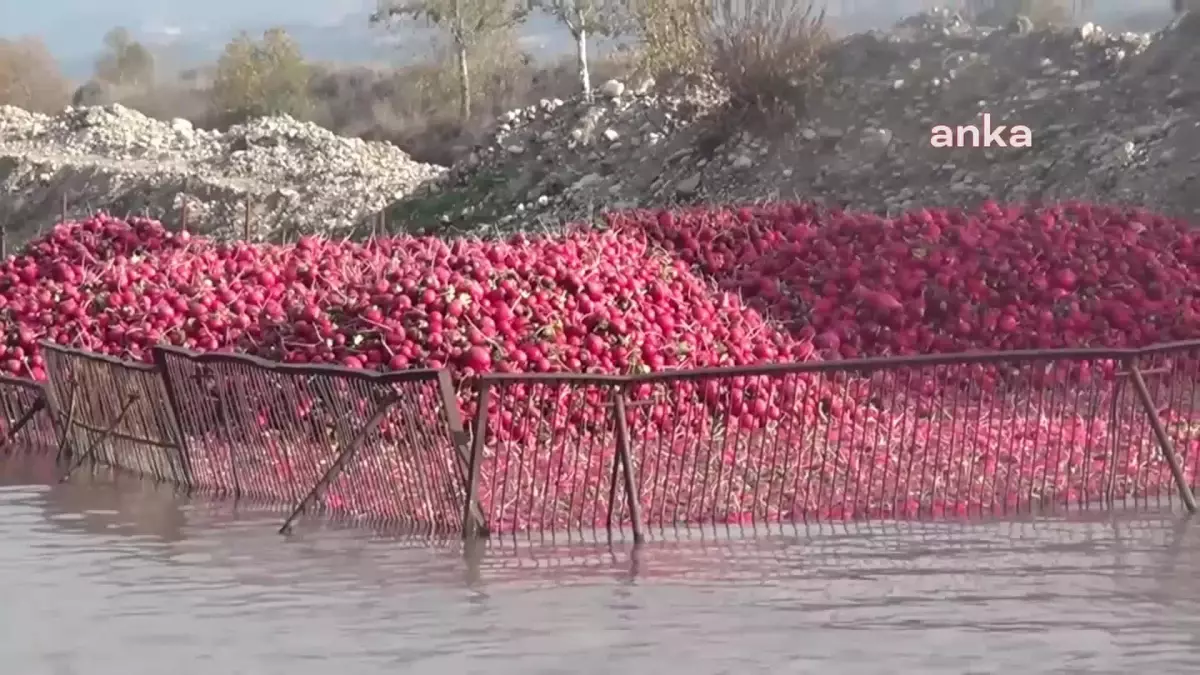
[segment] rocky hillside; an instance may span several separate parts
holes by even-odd
[[[57,221],[65,210],[68,217],[101,208],[117,214],[143,213],[177,224],[186,217],[188,229],[217,236],[243,236],[248,228],[255,239],[286,239],[308,231],[342,231],[378,213],[384,206],[410,193],[417,185],[444,172],[444,168],[417,163],[393,145],[339,137],[322,128],[286,117],[260,119],[219,133],[194,128],[185,120],[160,122],[118,105],[69,109],[52,118],[9,107],[0,107],[0,222],[7,224],[10,243],[22,240]]]
[[[388,213],[397,226],[485,231],[592,218],[603,209],[620,206],[801,197],[891,213],[917,205],[967,205],[987,197],[1016,200],[1088,199],[1143,204],[1188,217],[1200,215],[1200,191],[1195,183],[1200,162],[1200,14],[1186,15],[1158,34],[1111,34],[1092,24],[1069,29],[1037,30],[1022,17],[1001,28],[973,25],[944,10],[910,18],[888,31],[854,35],[839,42],[830,54],[826,91],[799,128],[775,137],[759,136],[721,122],[719,97],[664,96],[646,83],[607,82],[596,103],[549,101],[507,114],[492,142],[453,168],[441,181],[396,204]],[[982,113],[991,115],[993,125],[1025,125],[1032,130],[1032,147],[932,147],[931,132],[936,125],[982,125]]]

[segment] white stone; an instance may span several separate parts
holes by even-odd
[[[625,92],[625,85],[618,80],[612,79],[604,83],[601,89],[603,95],[610,98],[618,98]]]

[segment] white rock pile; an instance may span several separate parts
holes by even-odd
[[[221,237],[243,236],[248,215],[251,234],[257,240],[279,240],[310,232],[344,232],[370,219],[388,204],[409,194],[420,184],[445,172],[443,167],[419,163],[393,145],[340,137],[321,127],[285,116],[262,118],[218,132],[194,128],[187,120],[159,121],[119,105],[71,108],[55,116],[44,116],[9,107],[0,107],[0,218],[8,226],[10,239],[22,239],[58,221],[64,209],[70,217],[97,210],[151,215],[176,226],[185,218],[189,230]]]

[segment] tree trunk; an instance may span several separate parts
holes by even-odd
[[[472,101],[471,98],[471,87],[467,51],[464,45],[458,44],[458,64],[460,80],[460,116],[463,121],[467,121],[470,117]]]
[[[593,95],[590,77],[587,52],[587,30],[581,27],[576,33],[578,67],[581,85],[584,95],[585,101],[589,103],[593,102]]]

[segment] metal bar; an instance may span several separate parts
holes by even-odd
[[[470,474],[470,439],[463,427],[460,410],[449,372],[444,369],[439,369],[437,377],[439,392],[442,399],[451,440],[459,459],[459,478],[463,481],[465,486]],[[486,530],[482,508],[477,499],[473,499],[468,493],[466,497],[465,515],[474,520],[475,532]]]
[[[36,414],[45,408],[46,402],[44,396],[39,396],[25,413],[24,412],[13,425],[7,434],[3,443],[0,443],[0,453],[6,450],[14,441],[16,437],[20,432],[33,418]]]
[[[1159,367],[1150,369],[1142,370],[1141,373],[1144,376],[1151,376],[1169,374],[1173,373],[1173,369],[1166,367]],[[1114,374],[1115,377],[1132,377],[1132,371],[1119,371]]]
[[[99,446],[108,439],[112,431],[121,423],[132,406],[134,402],[140,399],[140,395],[135,392],[129,394],[118,415],[108,429],[97,439],[92,442],[87,449],[78,459],[70,465],[61,478],[59,482],[66,482],[72,473],[82,465],[84,461],[91,457]]]
[[[491,399],[492,388],[489,382],[480,382],[476,401],[477,407],[473,430],[474,435],[472,440],[468,464],[468,470],[466,486],[466,503],[464,507],[462,537],[466,540],[489,536],[486,520],[483,516],[477,521],[473,518],[472,506],[478,500],[478,488],[483,452],[485,448],[487,430],[489,419],[488,407]]]
[[[625,405],[626,409],[639,409],[653,406],[661,402],[653,399],[630,402]],[[603,403],[600,407],[607,409],[615,409],[616,405],[615,403]]]
[[[188,199],[187,195],[189,186],[189,178],[185,177],[182,182],[181,189],[177,196],[180,201],[180,231],[186,233],[188,230]]]
[[[181,409],[177,389],[168,369],[166,352],[155,346],[152,351],[153,358],[158,370],[165,389],[168,406],[171,414],[171,421],[176,439],[179,458],[185,484],[189,491],[194,488],[190,449],[183,430]],[[185,207],[184,213],[185,217],[187,212]]]
[[[636,493],[636,482],[631,457],[630,438],[625,399],[625,388],[617,388],[615,392],[615,406],[617,430],[617,451],[624,475],[624,485],[628,500],[632,524],[634,542],[639,544],[644,542],[644,535],[642,530],[640,501]]]
[[[621,465],[619,453],[614,453],[610,475],[610,480],[608,498],[608,508],[606,525],[610,541],[611,541],[615,523],[616,507],[617,484],[620,472]],[[618,428],[617,434],[619,446],[620,432]]]
[[[60,354],[91,362],[98,362],[134,371],[157,372],[157,366],[150,363],[128,361],[114,356],[92,352],[76,348],[66,347],[51,341],[43,340],[39,343],[44,351]]]
[[[174,444],[145,438],[120,432],[113,431],[110,435],[114,438],[159,448],[173,449],[177,448]],[[106,427],[98,427],[82,422],[76,421],[73,426],[87,431],[103,433],[109,429]]]
[[[750,366],[668,370],[639,375],[606,375],[594,373],[490,373],[480,376],[480,380],[496,383],[517,381],[528,382],[532,381],[605,384],[648,383],[671,381],[687,381],[717,377],[764,376],[798,373],[869,373],[910,368],[973,364],[1015,364],[1033,361],[1042,362],[1049,360],[1073,360],[1128,359],[1156,352],[1200,348],[1200,340],[1151,347],[1144,350],[1081,348],[922,354],[902,357],[892,356],[823,361],[783,362]]]
[[[435,369],[414,369],[384,373],[361,369],[353,369],[342,366],[283,363],[249,355],[223,352],[198,352],[173,346],[161,345],[154,348],[167,354],[202,364],[233,364],[253,367],[276,373],[291,375],[329,376],[378,383],[425,381],[435,378],[439,371]],[[110,360],[118,365],[155,370],[155,365],[136,364],[105,357],[87,354],[101,360]]]
[[[1115,501],[1117,472],[1120,449],[1120,422],[1119,418],[1121,398],[1124,394],[1127,380],[1118,378],[1114,383],[1109,410],[1108,441],[1111,448],[1106,468],[1108,472],[1107,481],[1105,487],[1105,502],[1107,506],[1112,507]]]
[[[1172,473],[1181,497],[1189,513],[1197,513],[1197,504],[1195,498],[1187,482],[1170,437],[1163,426],[1141,373],[1135,365],[1130,368],[1133,382],[1158,442]]]
[[[373,414],[318,481],[302,500],[289,515],[279,530],[279,534],[287,534],[291,532],[293,521],[303,513],[317,496],[341,471],[349,460],[354,456],[365,441],[367,437],[379,424],[386,415],[389,408],[396,403],[397,398],[393,395],[378,405]]]
[[[243,239],[248,242],[251,241],[251,197],[249,191],[247,193],[244,205],[244,218]]]

